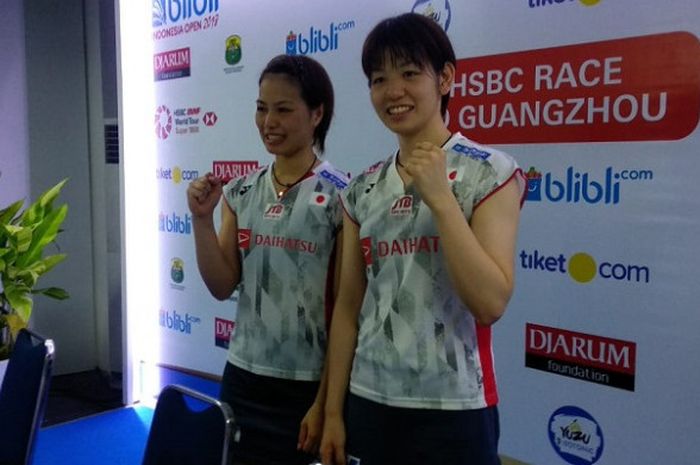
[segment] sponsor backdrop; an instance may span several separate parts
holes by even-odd
[[[230,332],[235,328],[236,295],[221,303],[210,296],[198,275],[185,193],[187,182],[210,171],[230,180],[271,161],[260,142],[253,120],[259,73],[271,56],[282,53],[311,55],[327,67],[336,88],[337,106],[325,156],[339,168],[354,174],[391,152],[395,141],[374,116],[360,64],[363,37],[381,17],[413,10],[430,15],[446,29],[456,48],[459,64],[449,112],[449,126],[480,142],[496,145],[517,157],[530,180],[516,256],[517,288],[508,312],[495,328],[496,365],[501,397],[502,453],[532,464],[691,464],[700,408],[698,285],[696,271],[700,265],[700,250],[695,244],[700,222],[700,188],[695,178],[700,139],[697,128],[700,105],[700,24],[697,1],[606,0],[420,1],[411,0],[332,2],[317,0],[294,1],[153,0],[153,82],[156,94],[153,131],[157,154],[127,153],[125,157],[156,156],[158,168],[153,179],[159,191],[160,305],[151,310],[160,327],[161,363],[218,376],[222,372]]]

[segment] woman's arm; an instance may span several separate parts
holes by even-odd
[[[458,295],[481,325],[490,325],[501,317],[511,296],[514,285],[514,252],[520,212],[520,190],[515,176],[481,203],[473,212],[470,226],[446,179],[445,154],[443,150],[429,143],[420,143],[406,159],[406,169],[424,201],[431,211],[440,237],[441,246],[450,279]]]
[[[198,268],[205,284],[213,296],[220,300],[224,300],[230,296],[240,280],[240,273],[241,269],[237,237],[237,218],[225,201],[222,206],[222,221],[218,236],[215,231],[212,212],[222,195],[222,188],[221,181],[212,176],[208,175],[192,182],[188,190],[188,203],[193,216],[193,230]]]
[[[322,435],[324,410],[325,406],[328,382],[329,356],[329,351],[327,346],[322,374],[318,390],[314,402],[301,422],[297,448],[309,452],[316,452]],[[337,235],[334,253],[335,261],[333,269],[333,285],[332,294],[334,305],[339,287],[340,272],[342,261],[342,228],[340,228]]]
[[[345,465],[345,431],[343,421],[343,408],[357,341],[358,327],[358,318],[366,288],[365,265],[359,239],[359,227],[345,212],[343,222],[343,231],[342,260],[340,278],[340,287],[334,309],[329,342],[328,365],[328,383],[326,396],[324,432],[321,447],[321,455],[324,464]]]
[[[473,213],[470,226],[456,200],[442,202],[431,209],[439,234],[449,276],[459,297],[471,311],[478,322],[483,325],[490,325],[499,319],[504,313],[514,287],[514,253],[520,209],[520,194],[516,179],[512,179],[480,204]]]

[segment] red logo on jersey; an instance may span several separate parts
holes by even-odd
[[[269,219],[280,219],[284,211],[284,206],[278,202],[274,204],[267,204],[266,210],[264,214],[264,218]]]
[[[246,250],[250,248],[251,237],[252,235],[250,229],[238,229],[238,245],[240,249]]]
[[[368,266],[372,264],[372,254],[371,237],[365,237],[360,240],[362,252],[366,265]]]
[[[405,195],[398,198],[393,204],[390,210],[390,214],[393,216],[402,215],[408,215],[412,213],[413,205],[413,197],[410,195]]]
[[[456,179],[457,175],[457,171],[455,169],[448,174],[448,177],[449,181],[453,181]]]

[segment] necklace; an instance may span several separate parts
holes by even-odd
[[[272,172],[273,178],[276,184],[282,187],[282,189],[278,190],[277,193],[278,198],[280,198],[292,187],[307,177],[312,170],[317,160],[316,156],[314,156],[311,163],[305,172],[295,181],[291,183],[284,183],[279,180],[276,174],[275,167],[276,163],[273,163],[272,168]]]

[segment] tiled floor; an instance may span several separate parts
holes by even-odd
[[[48,401],[42,426],[48,426],[73,420],[104,411],[122,407],[121,375],[117,372],[110,375],[97,370],[64,375],[54,376],[51,381]]]

